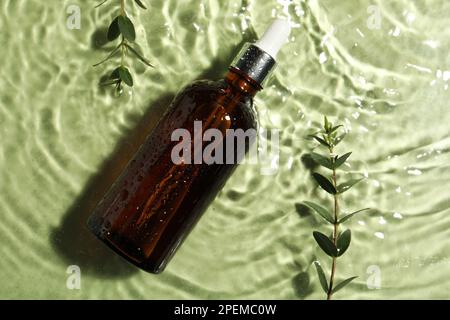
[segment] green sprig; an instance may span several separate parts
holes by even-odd
[[[130,52],[138,58],[144,64],[149,67],[154,67],[139,51],[132,46],[136,39],[136,33],[134,24],[127,14],[125,4],[126,0],[120,0],[120,8],[119,15],[114,18],[110,24],[107,33],[107,37],[108,41],[113,42],[120,38],[119,44],[102,60],[92,66],[96,67],[115,58],[120,54],[120,65],[114,69],[107,79],[100,83],[101,86],[115,85],[116,94],[119,95],[123,92],[123,84],[133,88],[134,82],[132,74],[128,67],[125,66],[125,60],[128,52]],[[137,6],[145,10],[147,9],[142,0],[134,0]],[[109,0],[105,0],[94,7],[97,8],[111,1]]]
[[[368,208],[362,209],[348,214],[340,218],[339,202],[342,194],[350,189],[359,182],[363,180],[362,178],[354,179],[338,184],[337,181],[337,169],[344,165],[352,153],[348,152],[340,156],[335,155],[334,148],[345,138],[346,132],[339,134],[339,129],[344,127],[341,125],[333,125],[325,116],[323,126],[318,132],[309,136],[328,150],[328,155],[323,155],[315,152],[311,153],[311,157],[315,163],[324,168],[331,170],[331,176],[327,177],[315,171],[312,175],[314,179],[321,188],[333,197],[333,209],[330,210],[318,204],[308,201],[304,201],[303,204],[310,208],[322,218],[326,222],[332,225],[333,229],[332,235],[328,236],[318,231],[313,231],[313,236],[318,245],[324,253],[331,257],[332,261],[331,270],[328,281],[324,270],[317,260],[315,264],[321,286],[325,293],[328,300],[331,300],[333,294],[347,285],[356,278],[356,276],[346,279],[335,285],[335,279],[337,260],[340,257],[348,250],[351,242],[351,230],[347,229],[339,234],[339,226],[357,214],[369,209]]]

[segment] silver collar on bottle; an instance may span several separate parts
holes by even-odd
[[[231,66],[237,69],[248,76],[255,81],[262,87],[265,82],[273,70],[276,64],[275,59],[267,53],[255,45],[250,43],[246,43],[241,50],[232,63]]]

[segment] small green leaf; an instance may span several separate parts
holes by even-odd
[[[115,95],[116,97],[120,97],[121,96],[123,92],[122,85],[122,81],[119,81],[116,86],[115,89]]]
[[[352,187],[359,182],[363,180],[363,178],[358,178],[360,179],[352,179],[346,182],[342,183],[337,186],[337,190],[339,193],[343,193],[348,190]]]
[[[349,152],[345,154],[340,157],[338,157],[334,163],[334,168],[336,169],[338,168],[345,163],[346,160],[348,159],[352,152]]]
[[[316,268],[319,279],[321,286],[325,293],[328,293],[329,286],[323,269],[318,261],[315,261],[314,264]]]
[[[336,244],[338,251],[338,256],[342,256],[345,253],[349,246],[351,241],[351,232],[348,228],[347,230],[340,234],[340,235],[337,240]]]
[[[121,32],[119,28],[119,23],[118,25],[119,17],[116,17],[111,23],[109,27],[107,35],[107,39],[110,41],[113,41],[118,38]]]
[[[335,286],[332,291],[334,292],[332,293],[335,293],[344,287],[352,281],[358,277],[356,276],[349,278],[345,280],[344,280]]]
[[[111,79],[104,81],[100,83],[101,86],[105,86],[112,85],[114,84],[115,85],[119,84],[117,83],[120,82],[120,79]]]
[[[339,128],[344,126],[342,125],[337,125],[333,127],[332,127],[330,131],[330,133],[336,132],[335,131]]]
[[[119,71],[120,67],[119,67],[115,69],[114,69],[109,78],[111,79],[115,79],[120,80],[120,76]]]
[[[369,208],[364,208],[349,214],[341,218],[338,223],[342,223],[346,221],[358,213],[359,213],[363,211],[371,209]]]
[[[330,145],[322,138],[316,135],[312,135],[309,137],[313,138],[321,144],[325,146],[330,147]]]
[[[332,257],[337,257],[338,255],[337,249],[333,242],[325,235],[324,234],[314,230],[313,234],[314,238],[318,244],[321,249],[328,255]]]
[[[326,191],[331,194],[336,194],[337,192],[336,188],[334,186],[331,181],[327,178],[320,174],[315,172],[313,175],[314,178],[321,187],[323,189]]]
[[[328,133],[330,128],[330,124],[327,117],[325,115],[324,118],[324,131]]]
[[[322,166],[332,170],[333,168],[333,166],[329,158],[326,157],[320,154],[313,152],[311,154],[311,158],[318,164]]]
[[[127,44],[124,45],[134,54],[145,64],[150,67],[154,67],[147,59],[142,56],[139,52],[129,45]]]
[[[95,8],[97,8],[106,3],[108,0],[105,0],[95,6]]]
[[[147,8],[143,3],[141,0],[135,0],[136,4],[143,9],[146,10]]]
[[[124,38],[132,42],[134,42],[136,37],[135,28],[132,22],[128,17],[122,15],[118,17],[118,23],[119,29]]]
[[[100,65],[114,57],[119,51],[120,45],[118,46],[103,60],[93,65],[93,67],[96,67]]]
[[[118,68],[119,75],[121,80],[126,84],[131,87],[133,86],[133,79],[131,74],[127,68],[122,66]]]
[[[344,133],[340,135],[335,139],[334,144],[336,146],[345,138],[346,134],[347,133]]]
[[[328,210],[321,206],[312,202],[306,201],[304,201],[304,204],[312,209],[318,213],[324,219],[332,224],[335,222]]]

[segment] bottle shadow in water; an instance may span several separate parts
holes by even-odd
[[[94,274],[101,277],[110,278],[116,277],[118,278],[130,276],[138,270],[113,252],[97,239],[87,228],[86,221],[101,198],[119,175],[129,160],[162,115],[175,95],[170,93],[161,97],[149,107],[147,112],[132,130],[124,133],[124,137],[118,143],[111,156],[105,160],[97,174],[90,179],[84,189],[66,213],[60,225],[52,231],[50,239],[55,251],[70,265],[78,265],[84,273]]]

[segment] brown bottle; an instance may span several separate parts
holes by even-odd
[[[130,161],[123,172],[97,206],[88,221],[88,226],[95,235],[128,261],[148,272],[157,273],[162,271],[174,253],[220,190],[243,156],[238,143],[227,144],[230,129],[241,129],[245,132],[257,130],[257,119],[253,104],[253,97],[274,67],[276,53],[289,35],[289,26],[286,21],[276,20],[256,44],[246,44],[237,57],[223,80],[217,81],[198,81],[187,87],[178,94],[162,118]],[[204,134],[209,129],[218,129],[214,132],[221,135],[206,141]],[[245,153],[255,137],[245,140]],[[175,134],[180,132],[192,136],[190,140]],[[207,146],[212,152],[206,152]],[[177,153],[181,156],[173,158]]]

